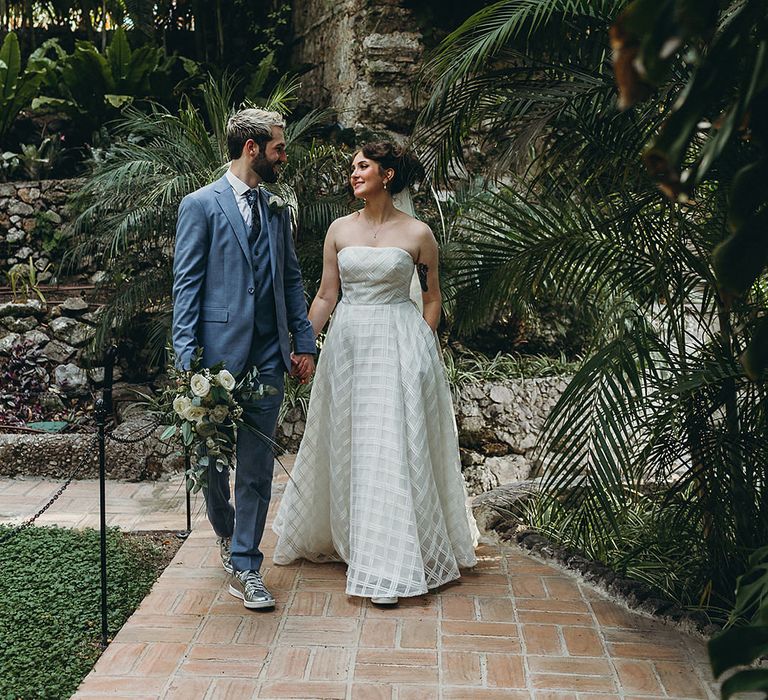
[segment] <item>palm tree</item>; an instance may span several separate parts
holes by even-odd
[[[149,312],[153,319],[148,335],[148,352],[154,363],[160,361],[169,334],[173,244],[178,206],[183,196],[221,176],[227,165],[226,123],[233,110],[234,81],[226,76],[220,81],[211,80],[202,88],[203,110],[197,110],[187,98],[176,115],[155,104],[146,113],[129,107],[115,129],[119,139],[103,160],[97,162],[74,201],[80,212],[72,227],[72,246],[66,263],[75,268],[88,260],[109,271],[108,300],[94,339],[94,351],[102,348],[109,338],[119,338],[136,321]],[[338,182],[344,182],[344,156],[338,149],[315,142],[312,135],[329,120],[326,111],[314,111],[287,125],[286,138],[291,155],[279,190],[292,205],[296,230],[308,235],[320,230],[343,211],[344,196]],[[286,114],[295,97],[299,82],[288,78],[281,80],[262,106]]]
[[[613,0],[503,0],[476,14],[444,41],[426,67],[422,83],[431,93],[419,121],[418,138],[437,182],[472,174],[478,163],[485,169],[485,186],[460,208],[447,250],[456,288],[463,293],[459,319],[486,318],[509,304],[533,303],[543,291],[593,309],[599,321],[590,352],[549,419],[539,446],[546,462],[545,493],[533,513],[538,525],[563,541],[650,581],[687,604],[730,605],[736,576],[743,571],[750,552],[768,536],[768,493],[763,466],[768,452],[764,385],[747,380],[737,358],[747,341],[747,320],[765,310],[765,294],[759,286],[739,303],[725,309],[717,294],[709,253],[725,235],[725,184],[743,156],[736,148],[700,188],[696,201],[685,207],[666,199],[640,165],[638,153],[669,113],[676,89],[686,78],[687,68],[678,60],[665,91],[630,112],[617,110],[607,31],[625,3]]]

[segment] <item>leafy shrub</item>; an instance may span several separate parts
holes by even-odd
[[[50,377],[45,367],[46,361],[39,350],[30,340],[12,346],[9,356],[0,356],[0,424],[9,425],[22,425],[26,422],[39,421],[45,419],[41,396],[49,389]]]
[[[716,677],[732,669],[750,664],[765,656],[768,651],[768,547],[762,547],[754,552],[750,558],[750,569],[738,579],[735,605],[730,617],[728,629],[713,638],[708,644],[711,666]],[[726,700],[736,693],[762,690],[768,696],[768,668],[741,669],[724,681],[721,690],[721,697]]]
[[[0,698],[69,698],[101,653],[99,533],[91,529],[79,531],[54,528],[28,528],[2,545],[3,566],[0,570],[0,653]],[[107,545],[109,591],[108,596],[109,631],[113,634],[118,630],[148,592],[157,576],[164,553],[156,545],[124,536],[117,529],[109,531]],[[0,537],[7,530],[0,525]]]
[[[60,252],[64,245],[65,240],[65,236],[63,227],[52,219],[49,212],[38,212],[35,216],[35,227],[33,231],[33,236],[42,240],[42,248],[44,252],[48,254]]]
[[[47,41],[35,54],[35,66],[46,69],[42,94],[31,103],[34,110],[53,109],[88,121],[93,129],[103,125],[106,119],[116,116],[119,109],[137,98],[152,97],[163,100],[170,98],[180,77],[188,77],[197,72],[197,64],[193,61],[165,56],[163,49],[148,45],[131,49],[125,30],[118,27],[103,54],[89,41],[78,41],[73,52],[69,55],[55,39]]]
[[[8,32],[0,48],[0,141],[4,141],[5,136],[19,113],[28,106],[36,95],[39,87],[46,73],[34,63],[34,55],[30,59],[24,71],[21,66],[21,56],[18,38],[14,32]]]
[[[540,355],[525,356],[499,353],[490,358],[481,353],[466,351],[456,353],[451,350],[444,350],[443,357],[449,382],[455,391],[466,385],[490,382],[539,377],[565,376],[575,373],[579,366],[577,362],[569,362],[562,356],[558,359]]]

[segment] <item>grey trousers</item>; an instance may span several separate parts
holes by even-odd
[[[235,506],[231,503],[229,468],[220,472],[214,465],[210,465],[208,471],[208,484],[205,493],[208,518],[218,537],[232,537],[232,564],[235,571],[260,570],[264,557],[259,548],[265,526],[271,494],[274,460],[273,448],[262,437],[242,427],[238,432],[236,450],[237,459],[235,473]],[[284,392],[284,376],[281,368],[278,373],[270,367],[270,374],[260,374],[261,383],[273,386],[278,390],[277,395],[266,395],[262,398],[248,403],[242,402],[244,420],[270,438],[274,437],[277,419]]]

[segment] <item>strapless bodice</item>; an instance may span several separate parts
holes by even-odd
[[[348,246],[340,250],[337,257],[342,291],[342,303],[357,305],[374,305],[397,304],[410,301],[410,288],[414,267],[413,257],[406,250],[395,247]]]

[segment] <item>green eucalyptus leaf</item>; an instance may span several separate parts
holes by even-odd
[[[186,420],[182,425],[181,429],[183,442],[187,446],[191,445],[194,439],[192,425]]]

